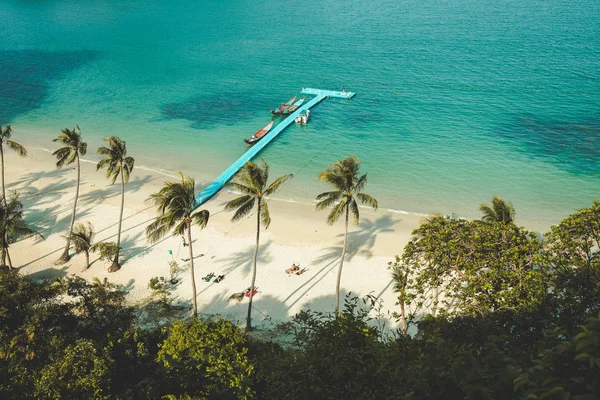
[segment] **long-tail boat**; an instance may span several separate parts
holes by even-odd
[[[278,115],[284,110],[292,106],[296,100],[297,96],[293,96],[288,102],[283,103],[274,110],[270,110],[270,112],[274,115]]]
[[[244,139],[244,142],[249,145],[254,143],[258,141],[263,137],[272,129],[274,122],[275,121],[272,121],[258,131],[248,139]]]
[[[294,103],[288,108],[282,111],[279,115],[283,116],[287,116],[294,112],[295,111],[302,105],[306,98],[307,97],[303,97],[303,98],[299,100]]]

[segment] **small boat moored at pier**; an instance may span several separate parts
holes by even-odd
[[[275,121],[272,121],[258,131],[248,139],[244,139],[244,142],[249,145],[254,143],[258,141],[262,138],[272,129],[274,122]]]
[[[298,124],[307,124],[310,118],[310,111],[308,108],[304,114],[299,114],[295,121]]]
[[[307,97],[303,97],[303,98],[295,102],[288,108],[283,110],[279,115],[283,116],[287,116],[296,111],[304,102],[306,98]]]
[[[287,109],[293,105],[296,100],[297,96],[293,96],[288,102],[283,103],[274,110],[270,110],[270,112],[274,115],[279,115],[283,110]]]

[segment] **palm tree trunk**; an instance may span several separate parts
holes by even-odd
[[[346,206],[345,227],[345,231],[344,240],[341,258],[337,276],[336,289],[336,299],[335,312],[337,318],[339,311],[339,300],[340,292],[339,294],[341,278],[342,270],[346,252],[347,242],[348,230],[349,212],[349,208],[347,204]]]
[[[86,270],[89,269],[90,263],[89,264],[90,256],[89,252],[85,252],[85,263],[86,261],[85,266],[86,266],[85,268]]]
[[[13,269],[13,266],[11,258],[9,252],[8,247],[5,248],[5,253],[8,261],[8,265],[11,270]]]
[[[435,285],[437,286],[434,289],[434,301],[433,305],[432,312],[433,317],[435,317],[437,313],[437,309],[439,297],[439,285]]]
[[[256,276],[257,270],[257,258],[259,247],[260,230],[260,226],[261,206],[262,198],[259,198],[258,204],[257,219],[257,227],[256,242],[256,246],[254,254],[252,280],[250,288],[250,295],[248,307],[247,320],[247,329],[249,332],[252,328],[251,323],[251,319],[252,305],[255,287]]]
[[[405,312],[405,305],[404,301],[400,301],[400,305],[401,313],[400,315],[401,329],[403,335],[406,336],[407,332],[407,324]]]
[[[122,194],[120,214],[118,229],[117,244],[117,248],[115,257],[109,269],[109,272],[114,272],[119,270],[120,268],[119,260],[120,246],[121,231],[124,206],[124,183],[123,168],[121,165],[121,171],[120,176],[121,174],[122,188]]]
[[[6,238],[6,235],[3,231],[1,241],[2,239],[1,257],[2,265],[6,265],[6,256],[7,252],[8,242]]]
[[[191,234],[191,221],[188,225],[187,230],[188,242],[190,262],[190,267],[192,287],[192,298],[193,310],[192,315],[195,319],[197,316],[197,300],[196,287],[194,269],[193,247],[192,243]]]
[[[6,198],[5,186],[4,167],[4,158],[3,147],[1,143],[0,146],[0,152],[1,168],[2,198],[2,202],[7,205]]]
[[[61,257],[54,264],[59,265],[68,262],[71,258],[69,254],[70,246],[70,238],[72,233],[76,215],[76,208],[78,199],[80,183],[80,162],[78,154],[76,157],[77,161],[77,179],[76,192],[73,207],[71,220],[67,234],[67,239],[66,246]]]

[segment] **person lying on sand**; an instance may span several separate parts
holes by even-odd
[[[230,296],[228,300],[229,301],[238,300],[236,301],[241,302],[245,296],[243,292],[238,292],[240,293],[235,293]]]
[[[221,282],[224,279],[225,275],[220,275],[212,282],[217,283]]]
[[[296,275],[300,275],[309,270],[306,268],[304,268],[295,272]]]
[[[258,292],[258,288],[256,287],[255,286],[253,292],[251,288],[248,288],[242,292],[244,296],[249,297],[251,296],[251,292],[252,292],[252,296],[256,295]]]
[[[296,272],[300,270],[299,264],[295,264],[295,262],[291,267],[285,270],[285,271],[287,274],[291,274]]]
[[[215,273],[214,272],[210,272],[210,273],[203,277],[201,278],[206,282],[210,282],[210,281],[215,275]]]

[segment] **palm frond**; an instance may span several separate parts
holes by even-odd
[[[130,175],[133,170],[135,161],[133,157],[127,157],[123,159],[123,167],[124,179],[127,184],[129,181]]]
[[[27,155],[27,150],[21,145],[11,140],[6,140],[5,143],[8,149],[15,151],[18,155],[23,157]]]
[[[191,217],[194,224],[202,228],[202,229],[205,228],[209,220],[210,215],[209,211],[205,210],[201,210],[201,211],[194,213]]]
[[[348,198],[345,197],[338,203],[330,213],[328,216],[327,221],[330,225],[334,224],[343,214],[348,201]]]
[[[81,156],[85,156],[87,152],[87,143],[83,142],[82,141],[79,145],[79,153]]]
[[[318,195],[317,194],[316,200],[321,200],[322,198],[336,196],[334,197],[338,198],[343,195],[343,192],[341,191],[331,191],[329,192],[324,192]]]
[[[12,133],[12,130],[11,125],[6,125],[3,129],[0,125],[0,143],[1,143],[5,142],[3,141],[10,138]]]
[[[238,208],[250,201],[254,199],[254,196],[250,195],[244,195],[239,197],[238,197],[228,202],[225,206],[225,210],[230,211]]]
[[[365,174],[358,178],[355,188],[356,192],[360,192],[363,189],[367,182],[367,174]]]
[[[254,206],[255,200],[255,198],[248,196],[249,198],[245,203],[241,204],[234,214],[232,218],[233,222],[237,221],[243,218],[249,214],[252,210]]]
[[[376,211],[378,207],[378,203],[376,199],[371,196],[364,193],[357,193],[356,196],[361,202],[362,203],[367,205],[371,207]]]
[[[278,178],[264,191],[263,196],[270,196],[274,194],[279,188],[279,187],[290,179],[293,178],[293,174],[288,174]]]
[[[252,195],[256,195],[256,192],[251,188],[245,185],[241,184],[237,182],[232,182],[230,181],[225,184],[225,188],[230,188],[243,194]]]
[[[56,167],[61,168],[67,161],[71,153],[71,148],[69,147],[65,147],[58,149],[51,154],[57,157]]]
[[[351,197],[347,200],[349,200],[349,204],[348,205],[349,209],[353,216],[354,224],[357,225],[359,224],[360,216],[359,209],[356,200]]]
[[[331,194],[327,197],[316,204],[316,209],[318,210],[322,210],[331,206],[338,201],[343,197],[343,193],[339,192],[330,192]]]
[[[170,222],[173,221],[168,214],[157,217],[150,225],[148,225],[145,231],[148,242],[152,244],[157,242],[161,239],[168,233],[172,226]]]
[[[257,200],[262,202],[261,205],[261,214],[260,219],[261,217],[261,222],[265,228],[266,229],[268,228],[271,222],[271,220],[268,206],[266,201],[265,201],[264,198]]]

